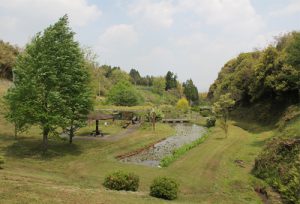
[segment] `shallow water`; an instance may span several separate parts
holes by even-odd
[[[140,164],[154,167],[159,166],[160,161],[166,156],[172,154],[173,150],[177,149],[182,146],[186,144],[190,143],[202,137],[206,131],[206,128],[193,124],[194,125],[188,124],[175,124],[174,127],[176,131],[175,135],[168,138],[156,144],[152,147],[141,152],[135,155],[121,159],[122,162]]]

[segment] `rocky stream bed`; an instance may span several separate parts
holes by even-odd
[[[192,142],[202,137],[206,132],[206,128],[198,125],[192,124],[175,124],[174,127],[176,131],[175,135],[157,143],[149,148],[137,153],[137,154],[133,155],[120,159],[121,162],[130,163],[140,164],[149,166],[158,167],[161,160],[165,157],[172,154],[173,151],[184,145]]]

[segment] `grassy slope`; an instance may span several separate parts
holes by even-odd
[[[51,141],[50,156],[43,157],[38,153],[41,137],[38,130],[32,130],[17,141],[13,140],[12,127],[0,117],[0,153],[6,155],[6,162],[3,170],[0,170],[0,200],[4,203],[112,203],[170,203],[148,196],[148,190],[153,178],[163,175],[174,177],[180,182],[180,193],[179,198],[171,203],[261,203],[260,199],[253,190],[251,183],[253,176],[249,173],[253,164],[254,159],[262,147],[264,141],[270,137],[271,132],[263,132],[259,134],[252,134],[238,127],[231,125],[229,137],[223,140],[221,130],[217,128],[213,129],[211,136],[202,144],[190,151],[168,167],[161,169],[129,164],[120,163],[114,159],[115,155],[133,150],[171,134],[172,130],[168,125],[158,124],[156,134],[148,128],[142,129],[128,137],[115,142],[95,141],[77,141],[71,146],[60,141]],[[118,169],[133,171],[140,176],[140,191],[135,193],[107,191],[101,185],[106,174]],[[237,158],[245,161],[245,168],[239,167],[234,162]]]

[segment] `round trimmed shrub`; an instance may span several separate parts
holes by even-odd
[[[160,198],[168,200],[173,200],[177,198],[178,190],[179,185],[178,184],[174,179],[166,177],[159,177],[155,179],[150,187],[150,195],[154,197]]]
[[[216,118],[214,117],[208,117],[206,120],[206,127],[209,127],[207,128],[215,126]]]
[[[130,173],[119,171],[111,173],[107,176],[106,177],[103,184],[106,188],[113,190],[118,190],[133,191],[137,191],[137,190],[139,186],[139,177],[133,173]]]

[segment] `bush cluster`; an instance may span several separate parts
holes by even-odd
[[[116,171],[106,176],[103,185],[107,188],[113,190],[114,190],[137,191],[139,186],[139,177],[133,173],[128,173],[120,171]],[[159,177],[155,179],[154,179],[150,187],[150,196],[151,196],[168,200],[173,200],[177,198],[178,190],[179,186],[177,182],[174,179],[166,177]]]
[[[170,178],[164,177],[160,177],[155,179],[150,187],[150,195],[154,197],[160,198],[168,200],[173,200],[177,198],[178,190],[179,185],[178,184],[175,180]]]
[[[300,192],[299,188],[300,184],[300,157],[299,159],[300,151],[300,144],[297,139],[283,139],[277,138],[270,141],[267,145],[264,150],[255,161],[255,165],[253,171],[254,175],[264,180],[281,194],[281,196],[286,203],[291,203],[300,204]]]
[[[209,127],[207,128],[215,126],[216,120],[216,118],[212,116],[213,117],[208,117],[206,120],[206,127]]]
[[[128,173],[120,171],[118,171],[108,175],[105,179],[103,185],[107,188],[113,190],[118,190],[133,191],[137,191],[137,190],[139,186],[139,177],[133,173]]]

